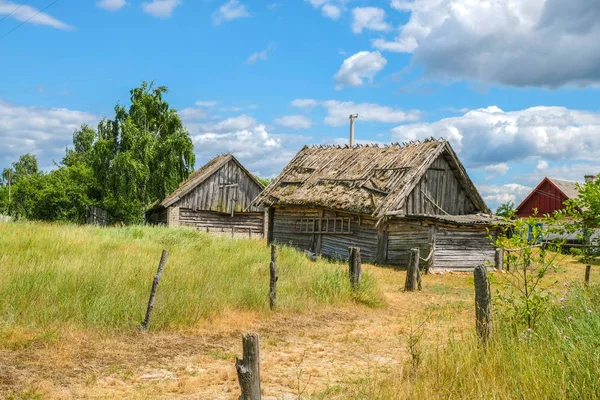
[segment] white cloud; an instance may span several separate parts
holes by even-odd
[[[330,100],[322,103],[323,107],[325,107],[328,113],[324,122],[331,126],[342,126],[348,124],[349,114],[359,114],[358,121],[370,121],[388,123],[395,123],[418,120],[420,115],[418,111],[412,110],[407,112],[397,108],[370,103],[341,102],[334,100]]]
[[[289,116],[285,116],[275,119],[274,122],[282,126],[297,130],[310,128],[312,124],[310,119],[304,116],[300,115],[291,115]]]
[[[212,107],[218,104],[218,102],[216,101],[196,101],[195,104],[196,106],[203,107]]]
[[[410,13],[409,21],[400,28],[398,36],[391,42],[380,39],[373,41],[374,47],[383,50],[413,53],[412,62],[422,65],[426,76],[436,78],[448,78],[469,79],[487,83],[522,86],[558,87],[565,85],[587,86],[600,84],[600,2],[593,0],[415,0],[410,2],[394,0],[391,5],[396,9]]]
[[[272,42],[268,47],[263,50],[259,52],[256,52],[251,55],[246,59],[246,63],[251,65],[255,63],[259,60],[263,61],[267,60],[268,56],[268,54],[274,50],[275,46]]]
[[[421,139],[431,137],[443,137],[450,141],[455,150],[461,154],[461,159],[470,167],[480,167],[485,165],[527,160],[535,157],[547,160],[597,160],[600,156],[600,114],[588,111],[573,110],[562,107],[534,107],[519,111],[505,112],[494,106],[482,109],[472,110],[461,116],[443,119],[436,122],[411,124],[392,128],[392,135],[395,140]]]
[[[540,171],[544,171],[544,170],[548,169],[549,165],[547,161],[543,160],[539,160],[537,166],[536,165],[536,170]]]
[[[345,4],[348,0],[305,0],[317,9],[320,8],[323,16],[327,17],[333,20],[339,19],[341,15],[344,8]]]
[[[512,201],[514,202],[516,207],[530,192],[534,188],[527,186],[510,182],[509,184],[499,185],[478,185],[478,189],[485,201],[493,212],[499,205]]]
[[[506,175],[510,168],[509,167],[506,163],[500,163],[496,164],[492,164],[485,167],[484,170],[487,173],[491,175]]]
[[[229,21],[240,18],[250,17],[251,15],[247,10],[245,5],[240,3],[238,0],[230,0],[221,6],[213,15],[213,20],[214,24],[218,25],[224,22]]]
[[[181,0],[153,0],[149,2],[142,3],[142,8],[144,12],[150,15],[161,18],[166,18],[171,17],[173,11],[177,6],[181,4]]]
[[[376,74],[384,68],[388,61],[377,51],[373,52],[361,51],[344,60],[342,65],[335,76],[336,90],[339,90],[345,87],[352,87],[361,86],[366,78],[371,83]]]
[[[272,176],[278,174],[281,170],[308,139],[302,136],[286,135],[275,135],[268,132],[265,125],[254,118],[247,115],[241,115],[211,124],[185,124],[191,135],[199,162],[204,162],[215,156],[216,154],[230,152],[240,159],[249,170],[262,176]]]
[[[22,22],[26,22],[31,24],[48,26],[62,30],[74,30],[74,27],[59,20],[33,7],[27,5],[23,5],[23,2],[17,3],[0,0],[0,15],[10,15],[10,17]]]
[[[53,166],[52,160],[59,161],[64,155],[66,145],[72,144],[72,133],[84,123],[92,125],[98,123],[99,117],[90,113],[62,108],[30,107],[13,105],[0,100],[0,155],[0,168],[7,167],[21,155],[30,152],[38,157],[40,167],[46,169]]]
[[[316,100],[312,99],[296,99],[291,102],[291,106],[299,108],[312,108],[316,106],[317,106],[318,102]]]
[[[101,0],[97,2],[97,6],[101,8],[105,9],[109,11],[115,11],[119,10],[127,4],[128,3],[124,0]]]
[[[324,16],[325,16],[331,19],[336,20],[341,16],[341,9],[339,6],[331,4],[326,4],[324,5],[323,5],[321,10]]]
[[[362,33],[363,30],[386,31],[390,30],[391,26],[385,21],[385,12],[383,9],[374,7],[357,7],[352,10],[353,18],[353,24],[352,29],[354,33]]]

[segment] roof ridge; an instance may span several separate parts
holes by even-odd
[[[441,137],[437,139],[432,136],[424,139],[414,139],[402,142],[403,143],[398,142],[384,143],[377,143],[355,144],[351,146],[348,144],[339,145],[341,144],[317,144],[304,146],[304,148],[319,149],[346,149],[351,148],[355,149],[368,148],[388,148],[395,147],[404,148],[413,145],[419,145],[434,142],[443,143],[448,141]]]

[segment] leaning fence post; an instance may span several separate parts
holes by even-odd
[[[270,309],[273,310],[276,304],[276,296],[278,276],[277,263],[277,252],[276,245],[272,244],[271,247],[271,251],[270,274],[270,284],[269,299]]]
[[[236,363],[235,363],[241,390],[241,394],[238,400],[261,400],[260,375],[259,344],[259,337],[257,333],[249,333],[242,336],[243,348],[243,359],[239,360],[236,356]]]
[[[362,276],[362,270],[361,259],[360,248],[356,247],[349,247],[349,277],[351,285],[353,290],[357,290],[359,288]]]
[[[167,250],[163,250],[162,253],[157,272],[154,278],[151,290],[145,318],[141,325],[141,329],[147,330],[150,320],[154,305],[157,288],[159,284],[166,261],[168,253]]]
[[[493,325],[492,318],[490,284],[487,269],[484,265],[480,265],[474,268],[475,298],[476,320],[476,331],[482,343],[484,344],[491,338]]]
[[[410,250],[410,260],[407,269],[407,273],[405,283],[405,291],[410,291],[421,290],[420,275],[419,266],[420,250],[419,248],[415,248]]]
[[[588,285],[590,280],[591,269],[591,265],[587,265],[586,267],[585,274],[585,284]]]

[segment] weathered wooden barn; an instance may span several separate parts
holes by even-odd
[[[361,247],[362,259],[377,263],[406,265],[409,259],[409,249],[418,247],[429,268],[468,270],[480,264],[495,261],[496,250],[490,243],[488,228],[494,236],[497,218],[493,217],[449,143],[443,140],[430,140],[380,147],[375,145],[357,146],[322,146],[304,147],[253,203],[269,207],[268,237],[270,241],[286,244],[334,258],[347,258],[349,245]]]
[[[180,185],[178,189],[152,208],[147,214],[148,222],[166,224],[170,226],[186,226],[209,232],[225,233],[237,236],[256,237],[265,237],[265,212],[262,206],[251,205],[252,200],[256,198],[264,188],[263,184],[252,174],[231,154],[224,154],[216,157],[194,172]]]

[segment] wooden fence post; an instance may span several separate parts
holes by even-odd
[[[475,298],[476,320],[476,331],[482,343],[484,344],[491,338],[493,325],[492,318],[490,284],[487,269],[484,265],[480,265],[474,268]]]
[[[585,274],[585,284],[588,285],[589,285],[591,270],[591,265],[587,265],[586,267]]]
[[[243,348],[243,359],[239,360],[236,356],[236,369],[241,390],[241,394],[238,400],[261,400],[260,375],[259,342],[259,337],[257,333],[249,333],[242,336]]]
[[[503,263],[504,253],[504,249],[500,248],[496,248],[495,253],[495,269],[500,270],[500,271],[503,270]]]
[[[162,253],[158,268],[157,273],[154,278],[151,290],[145,318],[141,325],[141,329],[147,330],[150,320],[154,305],[157,288],[159,284],[166,261],[168,253],[167,250],[163,250]]]
[[[270,274],[270,284],[269,299],[270,309],[273,310],[276,304],[276,296],[278,276],[277,263],[277,252],[276,245],[272,244],[271,247],[271,251]]]
[[[407,269],[407,273],[405,283],[405,291],[410,291],[421,290],[421,280],[419,268],[420,250],[419,248],[415,248],[410,250],[411,257]]]
[[[509,272],[510,272],[510,251],[507,250],[506,253],[506,271]]]
[[[356,247],[349,247],[349,277],[351,285],[353,290],[357,290],[359,288],[362,276],[362,270],[361,259],[360,248]]]

